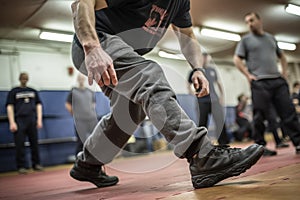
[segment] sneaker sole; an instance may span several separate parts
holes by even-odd
[[[106,187],[116,185],[118,182],[119,181],[118,178],[113,182],[108,182],[100,183],[88,178],[88,177],[80,175],[80,172],[77,171],[73,169],[70,170],[70,175],[72,178],[77,180],[80,181],[93,183],[95,185],[99,188],[102,187]]]
[[[205,175],[197,175],[192,177],[192,183],[195,189],[210,187],[211,187],[217,183],[225,179],[233,176],[237,176],[243,173],[257,162],[263,154],[264,150],[263,147],[257,149],[247,160],[243,160],[243,161],[239,163],[235,163],[232,167],[232,165],[228,167],[227,168],[217,172],[217,173]]]

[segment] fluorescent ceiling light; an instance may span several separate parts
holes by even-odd
[[[285,9],[286,11],[287,12],[291,14],[297,15],[300,16],[300,7],[292,4],[288,4]]]
[[[228,40],[235,41],[239,41],[241,38],[242,37],[238,34],[226,32],[212,29],[206,28],[202,28],[200,32],[202,35],[210,37],[214,37],[216,38]]]
[[[44,32],[41,32],[39,37],[42,39],[49,40],[64,42],[72,42],[73,40],[73,35],[69,34],[56,33],[52,32],[42,31]]]
[[[292,43],[282,42],[278,42],[277,44],[280,49],[294,51],[296,49],[296,45]]]
[[[174,54],[170,53],[160,50],[158,53],[159,56],[163,58],[166,58],[180,60],[186,60],[184,56],[181,54]]]

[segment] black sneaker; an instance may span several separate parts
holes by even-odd
[[[267,147],[264,147],[264,151],[263,156],[273,156],[277,155],[277,152],[266,148]]]
[[[225,179],[233,176],[237,176],[244,172],[257,162],[263,154],[264,150],[263,146],[256,144],[254,144],[245,149],[235,148],[229,148],[229,146],[215,146],[207,156],[203,158],[199,158],[197,154],[193,158],[189,159],[191,176],[192,182],[195,189],[201,188],[210,187],[221,181]]]
[[[289,136],[286,136],[282,138],[282,141],[285,142],[289,142],[290,140]]]
[[[101,166],[93,167],[95,166],[87,167],[79,166],[77,161],[74,165],[73,167],[70,171],[70,176],[75,179],[79,181],[85,181],[90,182],[97,186],[98,188],[103,187],[105,187],[115,185],[117,184],[119,180],[118,177],[114,176],[108,176],[101,168]]]
[[[276,145],[277,150],[278,149],[281,148],[285,148],[289,147],[289,144],[282,142],[280,142],[280,143]]]

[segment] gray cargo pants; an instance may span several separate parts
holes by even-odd
[[[102,48],[111,56],[117,75],[119,81],[117,86],[106,86],[102,88],[103,92],[110,98],[111,104],[111,113],[101,119],[90,136],[86,141],[84,145],[84,150],[78,159],[87,164],[94,165],[100,165],[108,163],[114,158],[125,145],[128,140],[138,126],[144,119],[147,114],[154,125],[165,137],[167,141],[174,145],[174,152],[177,157],[183,158],[187,158],[192,156],[199,151],[199,156],[205,156],[212,148],[212,144],[207,136],[207,129],[203,127],[197,127],[194,122],[190,119],[178,104],[176,100],[175,94],[168,83],[161,68],[158,64],[139,55],[118,36],[102,33],[98,33]],[[82,73],[87,74],[84,61],[84,53],[82,48],[78,41],[74,41],[72,45],[72,57],[75,67]]]

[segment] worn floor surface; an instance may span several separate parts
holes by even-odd
[[[68,173],[72,165],[64,165],[53,167],[47,167],[44,172],[31,172],[26,175],[19,175],[15,172],[0,174],[0,200],[74,200],[78,199],[89,200],[150,200],[154,199],[183,200],[205,199],[206,200],[237,200],[241,199],[246,200],[285,200],[300,199],[300,155],[296,155],[294,147],[290,143],[290,147],[278,150],[278,155],[271,157],[262,157],[256,165],[240,176],[227,179],[210,188],[194,190],[191,184],[187,161],[176,159],[171,151],[160,152],[147,155],[127,158],[116,158],[110,165],[106,166],[106,172],[111,175],[117,175],[121,181],[115,186],[104,188],[97,188],[92,184],[85,182],[79,182],[71,178]],[[234,144],[234,146],[243,147],[247,146],[252,143],[245,143],[241,144]],[[269,148],[274,148],[274,143],[269,143]]]

